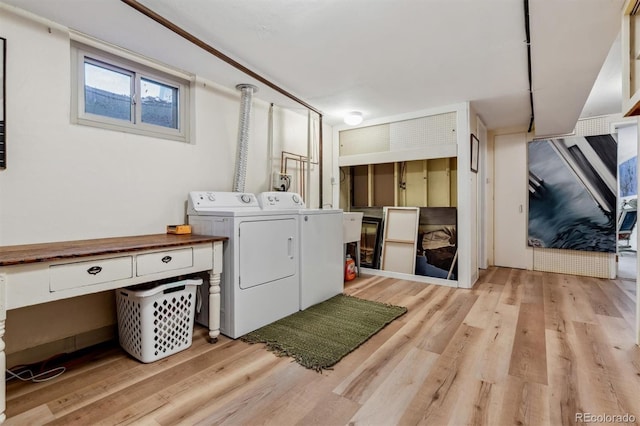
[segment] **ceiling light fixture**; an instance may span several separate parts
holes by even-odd
[[[353,112],[349,112],[344,118],[344,121],[346,124],[354,126],[360,124],[363,120],[363,116],[361,112],[357,111],[351,111]]]

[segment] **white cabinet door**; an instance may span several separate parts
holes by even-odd
[[[525,133],[502,135],[495,137],[495,184],[494,207],[494,261],[496,266],[500,266],[526,269],[528,264],[527,235],[527,214],[526,203],[528,194],[527,157],[527,142]]]

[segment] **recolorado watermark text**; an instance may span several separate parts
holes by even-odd
[[[575,422],[594,423],[635,423],[636,419],[634,415],[628,413],[624,414],[605,414],[583,413],[575,413]]]

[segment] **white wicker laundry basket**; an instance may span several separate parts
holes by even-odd
[[[117,315],[120,345],[132,356],[145,363],[149,363],[176,353],[190,347],[192,342],[197,286],[202,284],[202,279],[187,279],[140,289],[124,288],[116,290]]]

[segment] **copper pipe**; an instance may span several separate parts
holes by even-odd
[[[306,199],[305,196],[306,191],[305,188],[306,188],[305,183],[305,163],[304,161],[300,161],[300,172],[301,186],[300,184],[303,201],[304,199],[306,204],[310,201]]]
[[[299,182],[299,191],[296,191],[304,198],[305,192],[305,184],[306,156],[285,151],[282,151],[281,156],[281,173],[287,174],[289,161],[292,161],[297,168],[296,170],[297,174],[297,182]],[[310,164],[317,164],[319,163],[310,162]]]

